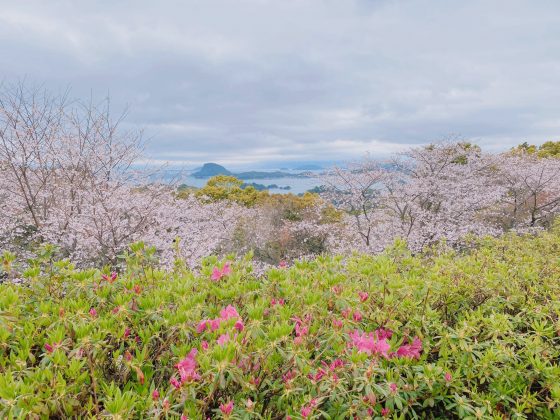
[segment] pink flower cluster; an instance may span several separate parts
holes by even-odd
[[[360,333],[359,331],[355,331],[349,334],[351,341],[351,347],[357,348],[359,352],[367,353],[369,355],[380,355],[386,358],[395,357],[406,357],[414,359],[419,359],[422,348],[422,341],[416,336],[411,343],[401,345],[396,352],[390,353],[390,345],[388,342],[392,335],[392,331],[379,328],[375,332],[365,333]]]
[[[294,339],[294,343],[298,345],[302,343],[304,337],[308,334],[309,330],[309,322],[311,321],[311,317],[307,315],[306,315],[303,320],[297,317],[292,318],[295,322],[295,328],[296,338]]]
[[[191,382],[200,379],[200,376],[196,370],[197,368],[196,356],[198,352],[197,349],[193,348],[186,357],[179,362],[176,366],[179,374],[179,380],[175,377],[171,378],[170,383],[177,389],[181,387],[185,382]]]
[[[230,400],[230,401],[224,404],[220,404],[220,410],[225,416],[229,416],[232,412],[233,410],[234,404],[233,400]]]
[[[313,410],[318,404],[316,399],[312,399],[307,405],[303,406],[300,413],[301,413],[301,415],[304,419],[308,418],[311,414]]]
[[[101,275],[102,279],[110,283],[113,283],[117,278],[117,273],[112,271],[110,275],[103,274]]]
[[[316,382],[320,381],[324,377],[330,373],[332,374],[332,378],[335,382],[339,379],[335,371],[339,368],[343,367],[345,363],[342,359],[336,359],[329,364],[324,361],[322,363],[323,367],[318,369],[315,375],[309,373],[308,378]]]
[[[228,305],[226,308],[222,309],[219,317],[212,319],[201,320],[197,327],[197,332],[201,333],[208,329],[212,331],[216,331],[220,327],[221,323],[230,319],[238,318],[234,326],[237,331],[240,332],[244,329],[244,325],[242,320],[236,309],[232,305]]]
[[[229,262],[226,262],[222,268],[214,267],[212,272],[211,279],[211,280],[216,281],[220,280],[222,278],[231,274],[232,270]]]
[[[285,300],[283,298],[275,299],[277,298],[272,298],[271,301],[271,306],[280,305],[280,306],[284,306],[285,304]]]

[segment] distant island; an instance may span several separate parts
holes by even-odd
[[[314,164],[304,164],[294,168],[294,170],[306,171],[319,170],[323,170],[324,168],[322,166]]]
[[[259,191],[274,189],[287,190],[291,190],[291,186],[279,186],[276,184],[271,184],[267,185],[251,182],[253,183],[243,183],[241,186],[243,189],[248,187],[252,187]]]
[[[193,177],[198,178],[209,178],[218,175],[230,175],[242,180],[249,179],[259,179],[282,178],[306,178],[311,174],[307,173],[291,173],[280,171],[274,171],[270,172],[262,171],[251,171],[235,173],[231,172],[223,166],[215,163],[205,163],[200,169],[192,174]]]

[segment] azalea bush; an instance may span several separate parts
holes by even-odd
[[[77,270],[69,260],[56,260],[53,246],[43,246],[35,259],[21,267],[12,253],[4,252],[2,268],[6,281],[0,285],[0,415],[4,418],[24,418],[112,416],[116,418],[227,418],[235,419],[392,418],[554,418],[560,417],[560,225],[535,237],[506,236],[498,239],[479,239],[469,244],[469,251],[461,255],[446,247],[433,248],[420,255],[411,255],[404,243],[397,242],[380,255],[326,256],[271,268],[263,276],[254,275],[251,254],[242,259],[207,257],[196,274],[179,258],[168,270],[159,268],[154,248],[136,242],[122,257],[125,268],[118,272],[110,266]]]

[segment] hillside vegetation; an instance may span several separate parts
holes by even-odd
[[[253,275],[250,255],[239,261],[205,258],[198,273],[191,272],[180,259],[168,270],[157,269],[154,250],[139,243],[133,245],[125,256],[125,270],[112,274],[109,268],[78,270],[67,260],[53,261],[53,248],[47,245],[22,273],[13,254],[4,253],[3,269],[9,280],[24,278],[23,285],[6,282],[0,286],[0,416],[9,418],[112,416],[116,418],[261,418],[265,419],[336,418],[560,418],[560,227],[557,223],[551,230],[530,238],[509,234],[498,239],[478,239],[463,255],[445,247],[433,248],[414,257],[400,241],[380,255],[356,255],[346,258],[329,256],[273,268],[260,277]]]

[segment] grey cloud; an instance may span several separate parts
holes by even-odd
[[[8,81],[23,77],[59,90],[71,85],[74,96],[111,94],[115,110],[130,104],[128,126],[144,127],[149,140],[148,151],[152,158],[193,163],[211,160],[242,164],[260,161],[351,158],[368,151],[381,154],[456,133],[497,151],[526,140],[538,143],[559,136],[560,70],[560,4],[555,1],[482,1],[459,2],[439,0],[401,1],[269,0],[112,1],[34,1],[8,2],[0,8],[1,77]]]

